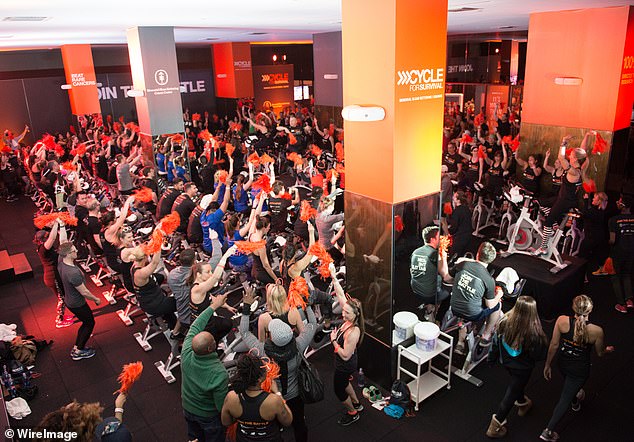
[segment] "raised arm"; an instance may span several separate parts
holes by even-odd
[[[113,224],[109,227],[108,227],[104,233],[104,237],[110,242],[113,242],[113,237],[123,225],[127,216],[130,207],[134,200],[134,196],[129,196],[126,200],[122,208],[119,216]]]
[[[313,255],[307,252],[304,257],[299,260],[289,267],[288,272],[290,277],[293,278],[300,275],[310,263],[313,257]],[[313,245],[315,241],[315,229],[313,225],[308,219],[307,224],[309,235],[309,247]]]
[[[548,149],[545,154],[544,160],[543,163],[543,169],[547,171],[550,175],[554,174],[555,169],[554,167],[549,165],[549,158],[551,154],[551,153],[550,149]]]
[[[135,285],[140,286],[145,284],[138,284],[137,281],[147,281],[149,278],[155,271],[158,267],[161,261],[161,251],[157,251],[159,252],[154,253],[150,262],[145,266],[136,271],[134,275]]]
[[[197,285],[196,287],[200,292],[205,293],[212,289],[220,280],[223,274],[227,259],[236,252],[237,247],[234,245],[227,250],[220,260],[218,264],[214,270],[210,278],[203,282]]]
[[[463,151],[465,143],[466,142],[460,142],[458,152],[459,155],[468,160],[472,159],[471,158],[471,156],[467,154],[466,155]]]
[[[341,285],[336,276],[336,270],[334,264],[331,264],[329,267],[333,283],[333,288],[338,301],[342,308],[347,301],[345,293]]]
[[[566,157],[566,149],[570,140],[573,138],[569,135],[565,135],[567,136],[563,137],[562,142],[559,149],[558,158],[564,170],[565,170],[569,169],[570,165],[568,160]]]
[[[228,205],[230,201],[230,196],[232,179],[229,175],[226,180],[225,187],[225,191],[223,201],[220,207],[220,211],[221,209],[224,214],[227,211]],[[216,187],[220,187],[220,184],[219,186]]]
[[[58,220],[54,222],[51,230],[46,241],[45,240],[44,246],[47,250],[51,250],[53,246],[58,235],[59,226],[61,221]]]

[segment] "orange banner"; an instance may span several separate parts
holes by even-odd
[[[222,43],[213,45],[213,58],[215,89],[217,97],[226,98],[239,98],[252,97],[254,93],[253,84],[251,58],[250,47],[250,43]]]
[[[61,46],[62,55],[66,79],[67,84],[71,86],[69,90],[69,95],[71,110],[74,115],[84,115],[88,114],[101,113],[93,61],[91,46],[87,44],[82,45],[65,45]]]

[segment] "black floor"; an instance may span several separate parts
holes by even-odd
[[[140,360],[146,368],[126,403],[124,419],[137,441],[186,441],[186,429],[180,406],[180,374],[176,368],[177,382],[168,386],[153,364],[166,357],[169,350],[165,340],[158,337],[153,341],[154,349],[146,354],[131,335],[144,327],[138,319],[132,327],[125,327],[114,312],[124,305],[112,306],[105,304],[95,309],[96,325],[94,335],[89,344],[97,349],[97,355],[92,359],[75,362],[68,358],[78,325],[58,330],[53,322],[55,301],[49,289],[43,285],[41,268],[31,240],[33,235],[32,216],[34,209],[30,200],[23,198],[14,204],[0,203],[0,249],[7,248],[10,254],[25,252],[34,270],[35,278],[0,287],[0,323],[17,323],[19,332],[55,340],[54,345],[38,354],[35,370],[42,375],[37,381],[40,394],[29,403],[33,413],[21,421],[11,421],[14,426],[33,427],[48,412],[67,404],[71,400],[98,401],[105,407],[104,416],[113,415],[113,393],[118,387],[116,379],[123,363]],[[332,371],[331,352],[327,348],[312,358],[327,384],[326,400],[306,407],[310,438],[314,441],[473,441],[488,440],[484,434],[490,417],[506,387],[507,375],[501,367],[478,366],[474,374],[486,382],[479,389],[455,377],[450,390],[443,389],[421,404],[420,410],[415,417],[394,420],[367,405],[361,420],[349,427],[341,428],[336,423],[341,409],[330,386]],[[613,311],[614,299],[608,279],[591,280],[588,291],[595,303],[592,321],[604,327],[608,343],[616,346],[615,353],[594,361],[592,376],[586,385],[587,398],[580,413],[569,412],[559,425],[562,440],[597,441],[634,441],[634,433],[628,423],[634,415],[632,373],[634,362],[634,314],[623,315]],[[534,408],[527,417],[519,418],[514,411],[509,417],[509,433],[506,440],[521,441],[536,440],[549,418],[560,392],[561,378],[556,371],[550,384],[543,380],[541,364],[535,371],[526,393],[534,400]],[[550,333],[553,321],[543,325]],[[96,288],[89,283],[90,289],[100,292],[106,288]],[[287,433],[285,438],[292,441],[292,435]]]

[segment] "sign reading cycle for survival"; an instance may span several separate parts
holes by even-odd
[[[399,97],[399,102],[407,102],[424,100],[442,98],[444,90],[444,84],[445,72],[444,68],[420,68],[422,69],[399,70],[396,73],[396,80],[397,90]],[[409,94],[412,92],[418,93],[415,95]]]
[[[267,66],[255,66],[253,69],[254,87],[254,91],[256,107],[270,107],[277,111],[291,105],[294,99],[293,91],[294,77],[293,65],[269,65]]]

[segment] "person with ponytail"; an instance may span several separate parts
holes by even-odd
[[[573,411],[579,411],[585,395],[583,387],[590,374],[592,348],[594,348],[598,356],[613,352],[615,347],[604,345],[604,330],[596,325],[588,323],[589,315],[593,308],[593,301],[586,295],[579,295],[573,299],[572,308],[575,315],[570,317],[563,315],[557,319],[553,332],[544,369],[544,377],[549,382],[551,378],[551,368],[554,357],[558,354],[559,367],[564,379],[564,383],[561,395],[546,428],[539,437],[543,441],[555,441],[560,437],[554,430],[557,424],[571,405]]]
[[[249,162],[249,169],[248,178],[242,173],[238,174],[236,184],[234,185],[233,192],[234,210],[239,213],[248,214],[250,208],[248,191],[251,187],[254,180],[253,169],[253,164]]]
[[[251,275],[255,280],[265,284],[273,283],[278,278],[271,267],[268,255],[267,246],[260,247],[252,252],[253,262],[252,264]],[[249,235],[248,241],[251,242],[257,243],[266,239],[266,235],[269,233],[271,224],[269,218],[265,216],[256,215],[255,222],[255,231]]]
[[[363,311],[361,302],[355,298],[348,298],[345,293],[336,276],[336,269],[332,263],[329,267],[337,300],[342,307],[342,315],[344,322],[341,326],[333,329],[330,336],[335,355],[335,370],[333,383],[336,396],[342,403],[347,410],[338,421],[339,425],[346,426],[356,422],[360,417],[359,413],[364,409],[357,396],[351,383],[352,376],[357,370],[357,348],[362,342],[365,332]]]
[[[280,394],[264,391],[261,386],[267,375],[267,369],[263,360],[252,352],[239,356],[235,373],[230,380],[231,390],[227,395],[222,408],[221,417],[222,424],[227,428],[237,422],[235,442],[261,441],[272,442],[282,442],[280,426],[288,427],[292,424],[293,416],[291,411]],[[272,391],[276,391],[276,383],[272,382]]]
[[[500,322],[497,330],[499,341],[501,362],[511,377],[511,381],[502,400],[499,404],[496,412],[492,417],[486,435],[491,438],[502,438],[507,434],[506,418],[514,405],[518,407],[518,416],[522,417],[526,415],[532,406],[532,401],[525,395],[524,391],[529,381],[536,362],[544,359],[547,345],[547,338],[543,331],[538,313],[536,300],[529,296],[518,296],[515,305]]]

